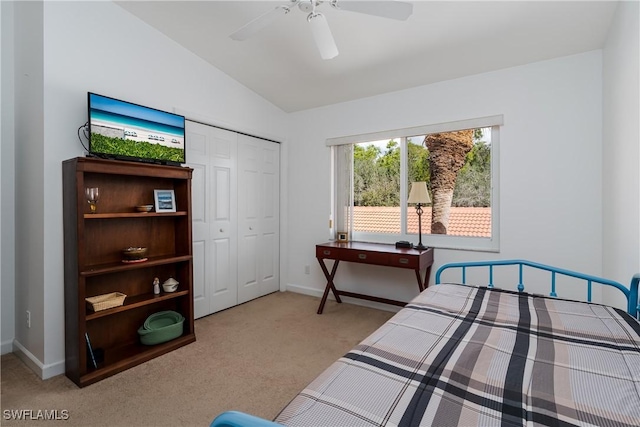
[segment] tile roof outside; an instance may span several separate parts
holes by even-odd
[[[479,237],[491,237],[491,207],[451,207],[448,235]],[[360,232],[400,234],[400,207],[370,207],[356,206],[354,210],[354,230]],[[408,207],[408,230],[410,234],[418,234],[418,217],[414,207]],[[422,234],[430,234],[431,207],[423,208],[422,222]]]

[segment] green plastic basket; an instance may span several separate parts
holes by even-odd
[[[185,317],[174,311],[162,311],[151,315],[146,319],[142,327],[137,330],[142,344],[147,345],[154,345],[166,342],[176,338],[182,335]]]

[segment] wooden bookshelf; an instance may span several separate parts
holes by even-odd
[[[79,386],[82,387],[195,341],[193,307],[193,263],[191,221],[191,183],[192,169],[180,167],[88,158],[75,158],[63,162],[65,279],[65,331],[66,375]],[[137,332],[149,315],[164,310],[177,311],[185,317],[183,336],[151,347],[140,344]],[[136,213],[135,206],[153,203],[154,189],[172,189],[175,193],[177,212],[165,213]],[[88,307],[86,298],[111,292],[120,292],[127,295],[122,306],[95,312]],[[148,248],[147,260],[139,263],[122,263],[122,248],[143,246]],[[153,280],[156,276],[162,282],[171,276],[181,284],[176,292],[153,295]],[[96,213],[91,213],[83,191],[87,187],[99,187],[100,193]],[[89,337],[95,355],[101,356],[95,368],[84,335]]]

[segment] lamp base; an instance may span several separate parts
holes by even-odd
[[[414,246],[413,248],[421,251],[424,250],[428,249],[430,247],[425,246],[420,243],[419,244]]]

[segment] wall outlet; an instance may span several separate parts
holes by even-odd
[[[305,266],[304,270],[305,274],[309,275],[310,273],[310,265],[305,265]]]
[[[31,314],[29,310],[27,310],[26,313],[26,322],[27,328],[30,328],[31,326]]]

